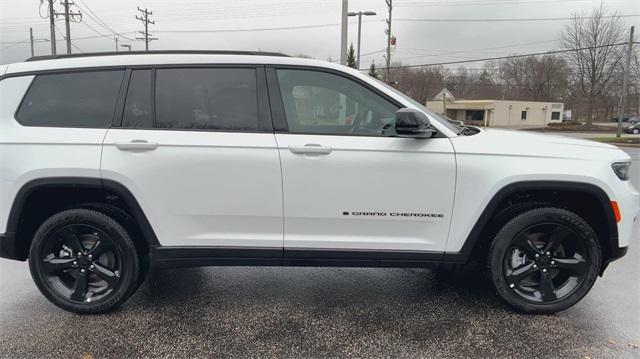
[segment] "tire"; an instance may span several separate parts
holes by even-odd
[[[139,269],[136,286],[133,289],[132,295],[142,285],[146,278],[149,270],[150,265],[149,261],[148,248],[144,248],[142,242],[146,247],[146,243],[142,237],[143,235],[134,219],[128,213],[113,205],[102,203],[86,203],[77,205],[77,208],[87,209],[99,212],[117,221],[127,232],[132,239],[138,239],[137,241],[133,240],[136,247],[139,260]]]
[[[632,132],[634,134],[640,134],[640,129],[633,129]]]
[[[77,208],[63,211],[48,218],[39,228],[34,236],[29,253],[29,265],[32,277],[37,287],[47,299],[62,309],[81,314],[91,314],[102,313],[116,308],[126,301],[133,293],[137,285],[140,268],[140,264],[135,246],[128,233],[115,219],[100,212],[88,209]]]
[[[549,314],[567,309],[583,298],[592,287],[597,277],[602,261],[602,254],[596,233],[583,218],[572,212],[564,209],[552,207],[543,207],[529,210],[508,221],[496,235],[489,249],[487,264],[490,281],[498,295],[513,308],[526,313]]]

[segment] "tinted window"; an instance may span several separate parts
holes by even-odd
[[[559,120],[560,118],[560,112],[552,112],[551,119],[554,120]]]
[[[381,136],[395,136],[394,118],[398,107],[360,84],[344,77],[324,72],[301,70],[278,70],[277,74],[283,100],[289,131],[295,133],[346,134]]]
[[[123,116],[122,126],[132,128],[153,128],[152,105],[152,70],[136,70],[132,72],[129,83]]]
[[[98,71],[94,72],[86,72],[59,74],[37,75],[26,95],[17,114],[18,122],[26,126],[79,127],[108,128],[111,124],[113,117],[118,93],[123,75],[123,71]]]
[[[156,127],[161,128],[218,130],[258,130],[258,115],[256,74],[254,69],[158,69],[156,73]]]
[[[526,120],[527,116],[527,111],[521,111],[521,120]]]

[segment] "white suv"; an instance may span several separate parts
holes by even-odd
[[[330,63],[263,53],[162,53],[37,58],[0,67],[0,253],[3,257],[29,261],[32,277],[43,294],[57,306],[79,313],[102,312],[122,304],[142,282],[149,266],[157,268],[229,265],[302,266],[423,267],[479,261],[485,264],[493,287],[508,304],[525,312],[548,313],[565,309],[581,299],[610,262],[625,254],[640,205],[639,192],[629,183],[630,157],[616,147],[582,140],[479,128],[458,128],[392,88],[355,70]]]

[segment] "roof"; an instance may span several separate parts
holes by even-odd
[[[444,98],[447,100],[454,100],[456,99],[454,95],[451,92],[451,91],[446,88],[443,88],[439,93],[434,96],[433,96],[432,100],[441,100]]]
[[[110,56],[139,55],[160,54],[206,54],[229,55],[279,56],[288,57],[288,55],[280,53],[272,52],[246,51],[209,50],[162,50],[158,51],[138,51],[116,52],[105,52],[85,53],[63,54],[38,56],[34,56],[26,60],[25,62],[67,58],[87,57]]]
[[[215,64],[264,64],[295,65],[330,68],[349,72],[350,68],[337,64],[324,61],[291,57],[278,53],[242,51],[151,51],[149,52],[130,52],[108,53],[76,54],[35,57],[23,62],[9,64],[5,74],[11,74],[52,70],[59,70],[79,68],[116,67],[155,65]]]

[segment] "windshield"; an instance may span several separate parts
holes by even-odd
[[[386,83],[382,81],[375,79],[380,83],[393,92],[397,94],[411,103],[415,106],[420,110],[424,112],[431,117],[450,130],[455,133],[459,133],[461,129],[460,127],[453,124],[447,120],[447,119],[440,115],[427,108],[423,105],[405,94]]]

